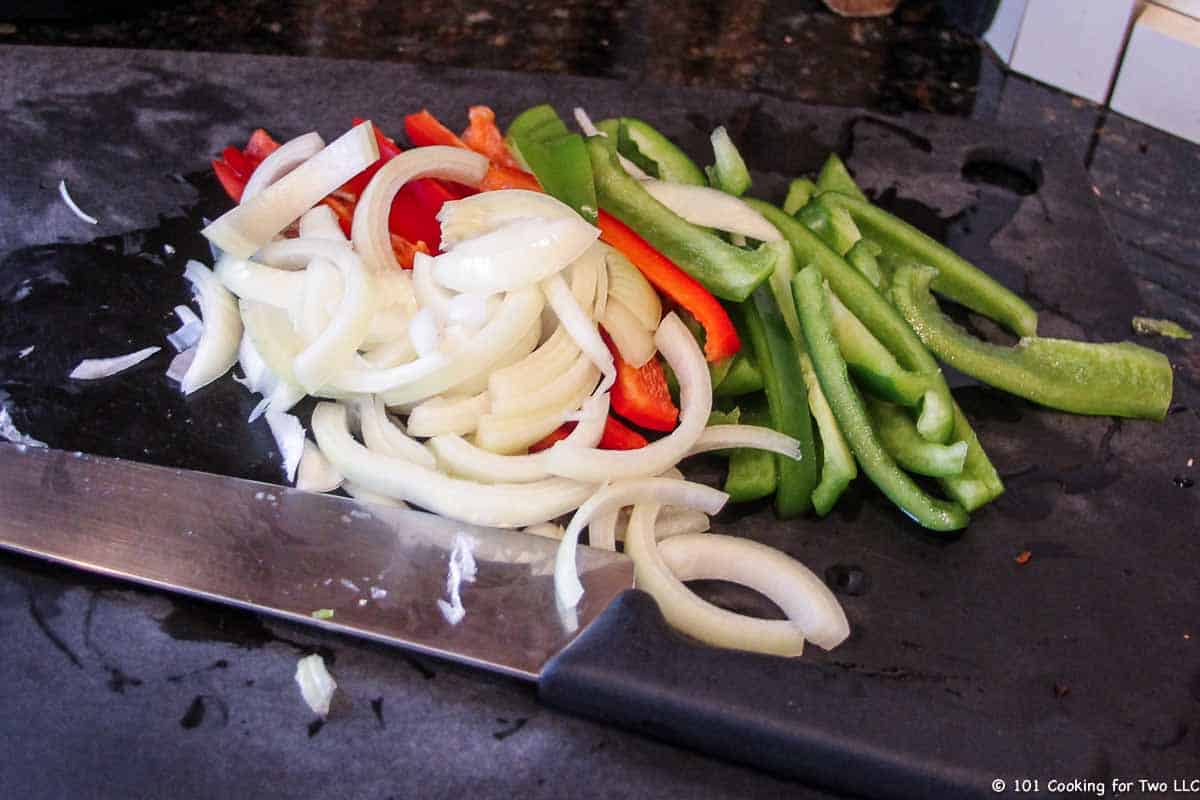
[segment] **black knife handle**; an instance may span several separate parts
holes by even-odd
[[[1006,729],[911,685],[861,691],[861,685],[842,670],[813,662],[710,648],[685,639],[668,627],[653,599],[644,592],[633,590],[625,592],[567,648],[545,665],[539,684],[540,698],[551,706],[839,792],[875,798],[996,798],[993,781],[1029,777],[1057,777],[1103,777],[1103,757],[1088,737],[1060,716],[1026,727]]]

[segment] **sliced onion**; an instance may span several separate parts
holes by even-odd
[[[407,331],[409,339],[419,357],[428,357],[438,352],[441,344],[441,333],[438,319],[430,308],[422,308],[411,319]]]
[[[196,354],[196,347],[194,346],[178,353],[172,360],[165,375],[170,379],[177,382],[182,382],[183,378],[191,364]]]
[[[608,286],[608,294],[611,300],[619,301],[636,318],[643,328],[649,331],[656,331],[662,316],[662,303],[657,292],[641,273],[624,255],[612,248],[608,248],[606,255]]]
[[[521,408],[527,401],[529,386],[543,386],[568,369],[578,358],[580,351],[564,328],[559,327],[550,337],[526,357],[509,366],[494,371],[489,375],[488,388],[494,408],[502,413]]]
[[[430,451],[408,436],[402,427],[387,414],[382,399],[378,396],[360,397],[357,406],[363,440],[367,448],[380,454],[402,458],[413,463],[432,469],[436,466],[436,461]]]
[[[549,381],[529,382],[521,395],[505,394],[502,403],[492,399],[491,412],[501,416],[509,416],[533,413],[544,410],[555,410],[560,414],[577,409],[582,401],[594,389],[599,372],[586,356],[580,354],[571,366]]]
[[[711,522],[708,515],[694,509],[663,506],[654,524],[654,534],[657,541],[687,533],[702,533],[710,530]],[[617,521],[617,539],[624,541],[630,515],[623,509]]]
[[[614,297],[609,299],[604,315],[600,322],[624,361],[635,367],[642,367],[656,354],[656,348],[651,331],[645,328],[621,301]]]
[[[304,273],[275,268],[247,259],[224,256],[215,263],[215,275],[227,289],[239,298],[265,303],[284,309],[291,308],[302,295],[304,288]]]
[[[484,392],[476,395],[451,398],[447,397],[434,397],[422,402],[412,409],[407,419],[407,429],[412,436],[428,437],[446,434],[464,435],[473,432],[476,428],[482,415],[487,414],[490,410],[490,397]]]
[[[544,480],[552,476],[543,467],[545,452],[517,455],[502,455],[485,450],[456,435],[432,437],[427,444],[444,470],[464,478],[490,483],[527,483]],[[607,417],[609,401],[607,395],[600,395],[588,399],[579,423],[563,441],[583,447],[594,447],[601,438]]]
[[[443,249],[450,250],[462,242],[479,237],[515,221],[539,218],[550,220],[561,219],[580,219],[574,210],[552,196],[542,192],[516,189],[507,189],[480,193],[466,198],[445,203],[436,216],[441,225],[441,241]]]
[[[313,258],[323,257],[336,264],[341,256],[353,252],[348,243],[317,239],[296,239],[277,239],[264,246],[257,254],[257,260],[262,264],[283,270],[304,270]]]
[[[353,355],[366,337],[374,308],[370,275],[357,255],[337,247],[336,257],[330,259],[341,274],[343,289],[342,299],[335,314],[318,338],[297,355],[293,367],[297,382],[311,393],[322,387],[350,363]]]
[[[314,156],[250,200],[232,209],[202,230],[202,234],[223,251],[237,257],[248,258],[327,195],[376,161],[379,153],[370,122],[364,122],[337,139]]]
[[[178,353],[196,346],[203,332],[203,323],[198,317],[193,320],[185,321],[179,328],[168,335],[167,340]],[[178,306],[177,308],[188,308],[185,306]]]
[[[715,425],[706,427],[687,455],[695,455],[700,453],[733,448],[746,448],[769,451],[798,461],[802,458],[799,442],[791,437],[767,427],[747,425]]]
[[[290,414],[273,411],[268,411],[264,416],[280,453],[285,474],[289,481],[294,481],[299,464],[304,450],[305,436],[304,429],[298,418]]]
[[[380,298],[380,307],[397,307],[410,316],[416,313],[419,307],[415,294],[413,277],[410,270],[397,270],[374,275],[374,281],[375,289]]]
[[[389,342],[376,345],[364,351],[361,355],[366,367],[373,368],[386,368],[413,361],[417,356],[416,351],[407,335],[407,327],[406,325],[403,335]]]
[[[349,433],[345,408],[335,403],[320,403],[313,412],[312,426],[317,442],[331,463],[349,479],[369,490],[386,496],[405,499],[432,512],[468,523],[504,527],[520,527],[550,520],[576,507],[593,492],[593,486],[562,479],[553,479],[523,484],[485,484],[453,478],[402,459],[374,453],[356,442]]]
[[[599,549],[615,551],[617,538],[616,531],[618,520],[618,512],[613,511],[595,518],[588,526],[588,546]]]
[[[298,663],[295,678],[300,687],[303,699],[312,711],[323,718],[328,715],[332,697],[337,688],[337,684],[327,670],[321,656],[315,653],[302,658]]]
[[[727,231],[761,241],[777,241],[783,239],[778,230],[759,213],[739,198],[713,188],[653,180],[642,182],[643,187],[657,200],[677,215],[695,225]]]
[[[557,601],[564,608],[575,608],[584,593],[578,578],[575,553],[580,533],[596,517],[618,511],[621,507],[643,503],[671,504],[698,508],[710,514],[716,514],[729,498],[726,493],[704,485],[675,479],[653,477],[644,479],[618,480],[598,490],[579,506],[572,518],[556,554],[554,577]]]
[[[553,275],[542,282],[541,286],[547,300],[567,332],[582,352],[586,354],[604,377],[601,391],[606,391],[615,380],[616,374],[615,365],[611,354],[600,336],[596,324],[582,308],[560,275]]]
[[[355,499],[363,503],[396,508],[408,508],[407,504],[401,500],[375,493],[351,481],[344,481],[341,486],[342,490]]]
[[[560,525],[549,522],[545,522],[525,527],[522,532],[527,534],[555,540],[560,540],[564,532],[564,528]]]
[[[596,136],[608,137],[606,133],[597,129],[590,118],[582,108],[576,107],[574,111],[574,117],[585,137]],[[618,153],[618,160],[628,174],[640,180],[644,180],[650,177],[633,162]]]
[[[543,304],[541,292],[531,287],[509,293],[491,321],[457,351],[452,359],[442,368],[418,380],[396,386],[383,392],[388,406],[414,402],[445,392],[476,375],[492,368],[497,361],[508,353],[521,335],[526,333],[539,317]]]
[[[399,386],[411,385],[435,375],[448,368],[452,362],[444,353],[436,352],[431,355],[385,368],[353,364],[337,375],[322,394],[331,389],[337,392],[363,393],[368,394],[381,393]],[[388,405],[401,405],[397,402],[389,402]]]
[[[206,266],[196,261],[188,261],[183,275],[192,285],[200,306],[204,329],[197,346],[196,353],[181,383],[181,389],[186,396],[225,374],[237,360],[239,344],[244,330],[236,299]]]
[[[99,224],[97,218],[83,212],[70,195],[64,179],[58,184],[58,190],[61,198],[75,216],[88,224],[95,225]]]
[[[325,146],[323,139],[314,131],[295,138],[283,144],[265,158],[255,169],[244,187],[240,203],[246,204],[263,191],[321,151]]]
[[[365,350],[384,344],[390,345],[398,341],[408,342],[408,329],[414,314],[400,304],[393,304],[377,310],[371,317],[367,334],[364,339],[361,347]]]
[[[301,387],[281,381],[272,389],[268,398],[267,409],[280,413],[288,411],[308,395]]]
[[[459,324],[468,329],[477,329],[483,326],[494,312],[498,305],[494,296],[469,292],[460,294],[451,299],[447,307],[447,322]]]
[[[450,303],[453,297],[451,293],[438,284],[434,277],[434,262],[433,258],[423,253],[416,253],[413,260],[412,278],[415,297],[419,308],[430,311],[440,321],[445,321],[449,315]]]
[[[330,323],[331,317],[329,306],[331,300],[336,301],[342,296],[342,286],[337,268],[325,258],[319,257],[313,259],[303,273],[305,282],[302,302],[300,306],[298,319],[293,320],[294,327],[304,340],[311,343],[317,340]]]
[[[475,376],[460,383],[455,387],[455,392],[468,395],[481,393],[488,390],[491,374],[498,370],[504,369],[520,361],[531,353],[537,345],[540,338],[541,329],[540,322],[536,322],[514,343],[512,347],[487,370],[479,372]]]
[[[671,313],[664,318],[655,337],[656,343],[679,380],[681,403],[679,426],[672,433],[637,450],[613,451],[564,446],[548,449],[547,468],[551,473],[587,482],[598,483],[619,478],[656,475],[672,467],[691,450],[705,429],[712,405],[711,377],[704,357],[691,333],[675,314]]]
[[[332,467],[316,445],[309,440],[305,438],[296,476],[295,487],[304,491],[317,492],[330,492],[342,485],[344,478],[337,470]]]
[[[666,563],[654,536],[655,519],[659,510],[658,504],[639,504],[634,507],[625,539],[625,551],[635,562],[635,585],[653,596],[667,621],[678,630],[697,639],[716,646],[787,656],[798,656],[803,652],[804,636],[801,628],[787,620],[765,620],[734,613],[718,607],[702,599],[683,584]],[[686,534],[695,539],[715,538],[714,534]],[[662,548],[683,537],[673,537],[662,542]]]
[[[333,211],[327,204],[322,203],[315,206],[301,216],[299,222],[299,237],[306,239],[319,239],[330,240],[344,243],[348,241]]]
[[[271,372],[260,354],[255,347],[249,333],[244,331],[238,350],[238,361],[244,377],[238,378],[235,374],[234,379],[243,385],[252,393],[259,393],[264,394],[277,382],[277,378]]]
[[[486,157],[466,149],[446,146],[416,147],[389,160],[374,176],[361,196],[355,210],[352,226],[352,239],[355,250],[359,253],[370,270],[378,272],[400,268],[392,249],[388,221],[393,200],[401,188],[409,181],[426,177],[442,178],[471,186],[478,186],[486,174],[490,163]]]
[[[576,216],[572,218],[552,219],[539,218],[515,220],[493,231],[460,243],[434,259],[434,276],[441,285],[461,292],[474,291],[488,294],[509,291],[536,283],[563,270],[586,250],[599,237],[599,230]]]
[[[663,541],[658,547],[662,559],[680,580],[710,579],[734,582],[756,590],[771,599],[808,640],[826,650],[832,650],[849,636],[849,624],[841,605],[822,579],[801,563],[782,552],[753,540],[716,534],[685,534]]]
[[[277,379],[287,383],[296,384],[292,366],[296,355],[303,349],[304,343],[294,331],[287,313],[280,309],[264,303],[243,299],[238,304],[245,331],[254,350]]]
[[[558,406],[541,406],[525,413],[513,415],[485,414],[479,418],[475,434],[475,441],[481,447],[495,453],[512,454],[522,451],[551,433],[564,423],[567,412],[578,408],[589,395],[599,376],[592,365],[585,361],[584,365],[587,370],[575,387],[575,394],[564,398]]]

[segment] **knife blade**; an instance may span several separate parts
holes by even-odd
[[[632,563],[623,555],[581,546],[577,556],[586,595],[574,615],[557,612],[552,573],[557,542],[541,537],[465,524],[411,509],[386,507],[269,484],[44,448],[0,443],[0,547],[175,592],[194,595],[533,680],[548,659],[563,648],[622,591],[632,587]],[[449,556],[458,541],[471,550],[479,572],[475,581],[459,584],[466,615],[455,625],[449,621],[436,601],[446,599]],[[328,620],[313,617],[317,610],[334,612]]]
[[[1097,775],[1105,762],[1089,736],[1065,719],[1049,719],[1020,730],[1008,729],[961,709],[945,707],[927,716],[930,699],[905,690],[879,692],[867,700],[852,677],[820,663],[704,647],[673,632],[648,594],[632,589],[633,565],[624,555],[582,547],[576,552],[585,595],[575,615],[561,613],[555,602],[552,570],[557,541],[510,531],[466,525],[414,510],[384,507],[257,482],[45,448],[0,443],[0,548],[175,592],[197,596],[537,681],[540,699],[557,708],[842,792],[873,798],[986,798],[996,775]],[[477,580],[460,588],[466,615],[452,625],[436,604],[446,594],[449,556],[466,539],[478,566]],[[897,732],[893,720],[911,718],[909,728]],[[317,609],[333,609],[330,620],[312,617]]]

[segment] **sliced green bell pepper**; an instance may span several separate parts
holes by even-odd
[[[652,126],[644,121],[633,117],[620,117],[616,129],[616,137],[619,152],[653,177],[670,182],[701,186],[708,186],[704,172],[678,146]],[[608,127],[597,128],[608,133]],[[606,125],[610,121],[606,120],[601,125]]]
[[[972,336],[944,315],[929,290],[937,275],[934,268],[901,264],[894,276],[890,296],[925,344],[942,360],[964,373],[986,383],[1042,405],[1081,414],[1106,415],[1163,420],[1171,400],[1173,375],[1170,363],[1164,355],[1132,343],[1095,343],[1026,336],[1013,347],[995,345]]]
[[[779,479],[776,457],[768,451],[744,448],[738,448],[731,452],[726,480],[723,487],[733,502],[746,502],[766,497],[777,491]],[[769,427],[772,423],[767,409],[754,405],[749,405],[743,410],[741,423]]]
[[[952,439],[967,443],[967,454],[962,472],[957,475],[940,478],[939,483],[947,495],[962,505],[968,512],[972,512],[1001,495],[1005,488],[995,468],[988,458],[962,409],[955,403],[955,424]]]
[[[903,369],[892,354],[831,291],[829,297],[834,335],[840,350],[854,376],[872,393],[907,407],[914,407],[922,401],[926,392],[933,389],[939,379],[938,373],[915,373]]]
[[[723,126],[715,129],[710,137],[714,152],[715,164],[705,170],[710,185],[734,196],[741,196],[751,187],[751,177],[745,162]]]
[[[820,191],[835,191],[866,201],[866,197],[850,174],[842,159],[832,152],[825,162],[818,176],[816,184]]]
[[[734,356],[722,381],[714,387],[714,397],[736,397],[762,390],[764,385],[761,371],[755,363],[753,358],[743,350]]]
[[[570,206],[591,223],[596,223],[598,207],[590,159],[581,135],[570,132],[551,106],[543,105],[529,109],[517,117],[509,127],[505,138],[510,148],[533,173],[546,192]]]
[[[1037,314],[1025,301],[990,276],[923,232],[863,199],[836,192],[828,192],[820,196],[832,208],[841,208],[849,212],[863,234],[887,250],[938,269],[938,276],[932,288],[950,299],[998,322],[1019,336],[1035,336],[1037,331]]]
[[[782,207],[785,213],[793,216],[809,202],[819,191],[817,185],[811,180],[805,177],[793,179],[789,185],[788,191]]]
[[[883,249],[870,240],[864,238],[857,241],[844,256],[847,262],[867,278],[870,283],[878,290],[884,290],[888,280],[883,268],[877,260]]]
[[[903,369],[917,374],[930,375],[931,384],[923,396],[918,428],[927,440],[944,443],[948,441],[953,429],[953,400],[937,363],[900,313],[872,286],[870,282],[801,223],[771,204],[751,198],[744,198],[746,202],[765,216],[780,232],[791,246],[799,263],[816,266],[837,296],[893,356]]]
[[[821,273],[814,267],[807,267],[793,280],[793,291],[804,334],[817,376],[841,429],[864,472],[897,506],[922,526],[935,531],[949,531],[964,528],[968,522],[968,515],[961,505],[931,497],[912,481],[889,455],[872,428],[863,401],[853,386],[833,335],[830,311]]]
[[[722,299],[743,302],[774,270],[774,254],[768,250],[743,250],[726,242],[711,232],[687,222],[651,196],[638,181],[627,174],[618,164],[616,146],[605,137],[595,136],[588,139],[586,143],[600,206],[634,230],[651,245],[697,280],[714,295]]]
[[[864,394],[863,399],[874,429],[883,447],[901,467],[912,473],[934,477],[958,476],[963,470],[968,449],[967,441],[957,441],[949,445],[929,442],[920,437],[914,421],[903,407]]]

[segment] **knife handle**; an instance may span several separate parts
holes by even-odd
[[[633,589],[622,593],[572,644],[545,665],[539,683],[539,696],[546,704],[720,757],[840,792],[875,798],[994,798],[993,779],[1102,775],[1104,760],[1089,738],[1061,716],[1018,728],[1004,728],[913,684],[863,686],[864,678],[830,665],[709,647],[687,640],[669,627],[650,595]]]

